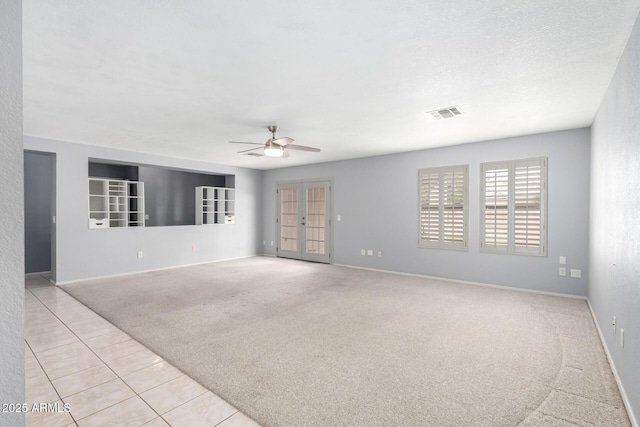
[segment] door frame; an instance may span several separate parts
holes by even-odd
[[[313,262],[325,262],[311,259],[306,259],[298,258],[289,254],[281,255],[279,250],[281,241],[280,230],[280,197],[278,192],[280,186],[288,186],[299,185],[303,190],[307,184],[329,182],[329,194],[327,198],[328,204],[326,215],[328,219],[326,232],[328,237],[329,243],[325,248],[328,252],[328,264],[333,264],[333,243],[334,239],[333,226],[333,189],[334,187],[333,178],[315,178],[313,179],[291,180],[276,182],[275,224],[276,252],[276,257],[296,259]],[[300,245],[304,245],[306,239],[300,240]],[[301,252],[304,252],[304,247],[301,247]]]

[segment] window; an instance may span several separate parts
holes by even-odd
[[[513,253],[546,256],[546,222],[547,158],[542,158],[493,163],[481,164],[481,250],[489,252]]]
[[[467,249],[467,203],[468,165],[458,166],[432,168],[419,170],[418,174],[419,184],[419,246],[428,247],[450,249]]]

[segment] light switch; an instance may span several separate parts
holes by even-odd
[[[566,264],[566,256],[560,256],[559,259],[559,264],[564,265]]]
[[[341,216],[339,213],[336,218],[337,221],[341,221]]]

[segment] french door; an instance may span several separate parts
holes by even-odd
[[[277,242],[277,256],[317,262],[330,263],[331,259],[331,188],[330,181],[310,181],[305,182],[278,184],[277,189],[277,230],[276,234]]]

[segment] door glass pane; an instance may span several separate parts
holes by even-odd
[[[308,188],[306,191],[306,243],[305,249],[307,253],[325,255],[325,209],[326,211],[325,190],[323,186],[318,188]]]
[[[286,251],[297,251],[297,236],[298,210],[297,193],[296,189],[285,189],[280,190],[281,198],[281,230],[280,237],[281,235],[280,249]]]

